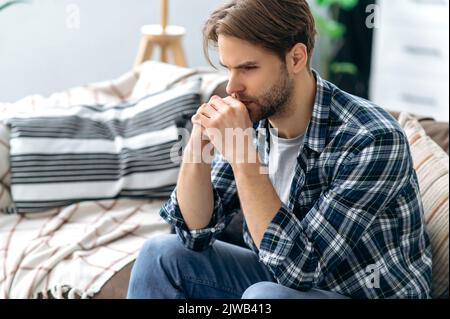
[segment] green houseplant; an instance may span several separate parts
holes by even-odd
[[[327,9],[329,16],[326,17],[314,10],[314,14],[319,35],[326,37],[332,45],[337,41],[343,38],[346,32],[345,26],[335,20],[338,10],[352,10],[357,5],[359,0],[315,0],[316,5],[320,8]],[[357,67],[351,63],[343,61],[331,61],[329,56],[325,55],[325,58],[321,61],[325,69],[325,77],[328,77],[330,73],[341,73],[356,74],[358,71]]]

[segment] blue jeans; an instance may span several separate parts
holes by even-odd
[[[217,241],[209,248],[201,252],[196,252],[185,248],[176,235],[164,235],[155,237],[146,242],[141,250],[133,267],[128,290],[128,298],[135,299],[240,299],[320,299],[343,298],[343,296],[330,292],[314,289],[307,292],[302,292],[277,284],[267,267],[258,261],[258,257],[253,251],[223,242]]]

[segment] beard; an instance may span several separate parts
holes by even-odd
[[[282,115],[286,115],[288,113],[289,103],[293,95],[294,87],[294,80],[290,78],[285,65],[283,65],[280,74],[279,79],[268,89],[258,97],[249,97],[245,96],[243,97],[239,96],[239,100],[252,101],[257,105],[257,107],[251,108],[247,108],[252,122],[255,123],[271,117],[278,117]]]

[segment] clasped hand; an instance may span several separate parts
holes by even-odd
[[[246,107],[242,102],[230,96],[223,99],[214,95],[208,103],[203,104],[192,118],[192,123],[196,126],[200,127],[204,138],[206,137],[214,147],[231,165],[243,163],[252,163],[256,162],[256,149],[253,143],[254,132],[253,131],[253,125]]]

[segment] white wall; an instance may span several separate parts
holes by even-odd
[[[92,82],[114,78],[131,69],[137,52],[140,38],[140,26],[146,24],[159,24],[159,0],[33,0],[31,4],[13,6],[0,13],[0,102],[11,102],[30,94],[48,94],[55,91]],[[206,65],[202,51],[201,28],[209,13],[224,1],[218,0],[170,0],[170,24],[180,25],[188,29],[184,41],[184,46],[189,66],[197,66]],[[76,18],[79,9],[80,27],[76,29]]]
[[[32,0],[31,4],[17,5],[0,12],[0,102],[12,102],[31,94],[47,95],[56,91],[93,82],[111,79],[131,70],[137,53],[140,39],[140,27],[145,24],[160,24],[160,0]],[[169,0],[170,8],[170,24],[183,26],[188,30],[183,43],[189,66],[194,67],[208,65],[203,55],[201,29],[210,12],[227,0]],[[318,53],[321,42],[319,38],[313,62],[321,59]],[[75,22],[79,13],[79,29]],[[314,67],[321,71],[316,61]],[[212,57],[216,56],[212,51]]]
[[[440,121],[448,121],[449,117],[449,10],[450,0],[432,1],[421,1],[407,0],[400,2],[389,0],[378,0],[378,26],[374,31],[374,41],[370,97],[376,103],[388,109],[431,116]]]

